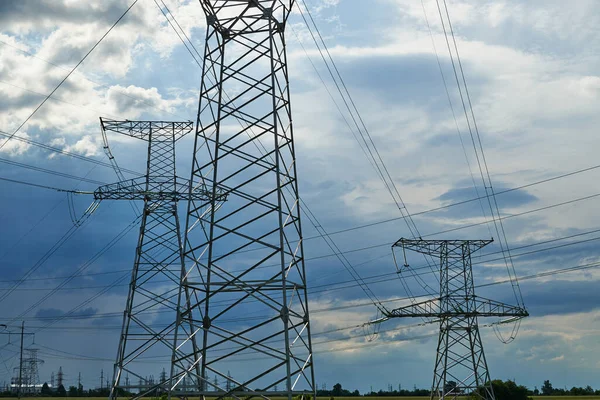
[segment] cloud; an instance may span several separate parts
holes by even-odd
[[[0,137],[0,146],[3,146],[0,150],[1,153],[6,153],[13,156],[19,156],[24,154],[30,149],[31,145],[26,142],[15,140],[9,140],[5,137]],[[20,137],[28,139],[29,135],[25,132],[22,132],[18,134]]]
[[[35,318],[42,320],[50,320],[58,318],[65,315],[65,311],[55,308],[39,308],[35,314]],[[97,314],[99,310],[93,307],[88,307],[69,314],[70,318],[74,317],[80,319],[91,319]]]
[[[66,146],[63,148],[67,151],[82,154],[85,156],[93,156],[97,154],[101,145],[100,141],[96,137],[96,139],[90,136],[84,136],[82,139],[78,140],[75,144]]]

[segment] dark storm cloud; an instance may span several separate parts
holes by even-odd
[[[461,202],[481,197],[486,195],[486,191],[481,187],[474,188],[460,185],[447,191],[438,197],[434,199],[442,202],[444,205]],[[499,209],[512,208],[522,206],[537,201],[538,198],[524,190],[516,190],[505,193],[497,194],[496,199]],[[480,216],[482,215],[481,206],[478,202],[473,201],[465,204],[453,207],[448,210],[441,211],[441,214],[451,213],[455,218]],[[496,193],[503,192],[509,188],[496,184],[494,189]],[[486,208],[486,212],[490,211]]]

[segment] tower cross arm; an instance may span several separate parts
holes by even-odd
[[[175,183],[162,180],[153,181],[151,177],[147,183],[146,176],[143,176],[131,179],[98,187],[94,192],[94,200],[171,200],[175,201],[182,200],[202,200],[207,201],[212,198],[212,192],[203,187],[194,188],[190,194],[189,185],[189,180],[180,179]],[[215,201],[222,201],[226,200],[226,195],[221,192],[223,191],[217,190]]]
[[[454,258],[462,258],[463,256],[464,247],[467,246],[470,254],[493,242],[493,239],[487,240],[425,240],[420,238],[416,239],[411,239],[401,238],[392,245],[392,247],[402,247],[404,251],[409,250],[431,256],[436,257],[444,256],[451,259]]]
[[[193,132],[194,126],[193,121],[139,121],[123,120],[121,121],[103,118],[100,118],[101,125],[103,132],[109,131],[122,134],[144,140],[149,140],[151,134],[156,137],[172,137],[176,141],[187,134]]]
[[[384,316],[388,318],[415,317],[435,317],[439,318],[450,317],[517,317],[521,318],[530,315],[524,308],[484,298],[475,297],[466,303],[472,305],[466,310],[458,306],[458,304],[465,304],[464,297],[453,301],[452,296],[447,302],[450,306],[445,311],[441,306],[444,302],[441,298],[432,299],[391,310]]]

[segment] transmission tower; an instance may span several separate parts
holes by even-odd
[[[178,201],[190,199],[206,200],[206,191],[200,190],[189,191],[189,182],[177,177],[175,167],[175,142],[193,129],[193,122],[139,121],[117,121],[100,118],[104,137],[107,130],[147,141],[147,168],[144,176],[99,187],[94,193],[95,200],[140,200],[144,202],[139,236],[114,370],[110,397],[114,399],[123,391],[133,389],[124,378],[129,374],[140,379],[140,385],[136,387],[140,396],[163,389],[170,387],[168,378],[157,382],[144,378],[144,364],[134,362],[139,356],[173,356],[173,351],[176,310],[182,271],[181,238],[177,207]],[[172,312],[166,327],[155,323],[159,313]],[[101,376],[101,388],[104,382]],[[126,384],[121,383],[122,378]]]
[[[440,323],[437,351],[431,395],[431,399],[454,399],[460,396],[472,395],[485,400],[495,400],[478,326],[478,317],[502,317],[521,318],[529,315],[523,307],[515,306],[476,296],[474,288],[471,254],[492,242],[492,240],[437,240],[403,239],[396,242],[392,247],[401,247],[406,257],[406,251],[411,250],[440,260],[440,293],[439,297],[392,310],[386,314],[384,318],[421,317],[439,319]],[[409,266],[405,257],[405,267]]]
[[[214,192],[212,199],[190,199],[187,216],[184,255],[187,281],[182,282],[182,292],[189,291],[192,302],[188,302],[181,296],[176,348],[186,349],[184,359],[174,358],[172,375],[176,385],[186,376],[197,385],[201,395],[217,398],[259,396],[263,398],[315,394],[313,365],[296,166],[284,31],[294,0],[200,0],[207,22],[205,51],[191,179],[192,187],[206,187]],[[231,373],[231,388],[220,387],[204,377],[213,374],[226,384],[228,369]],[[229,196],[219,209],[215,196],[218,189]],[[197,336],[202,341],[199,349],[193,349],[189,340]],[[277,384],[284,388],[278,392],[272,391]],[[259,360],[246,363],[254,357]]]
[[[62,370],[62,366],[60,366],[59,369],[57,376],[57,387],[59,387],[64,384],[63,383],[64,375]]]
[[[19,367],[14,368],[15,378],[13,378],[13,382],[17,385],[17,389],[19,393],[19,396],[23,394],[33,394],[37,393],[41,390],[41,386],[39,376],[39,365],[44,364],[44,361],[38,357],[38,353],[39,349],[33,348],[23,349],[24,355]]]

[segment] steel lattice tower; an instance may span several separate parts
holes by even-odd
[[[94,193],[95,200],[140,200],[144,202],[139,236],[123,320],[110,397],[115,398],[124,391],[139,390],[137,397],[159,390],[167,390],[170,386],[169,378],[156,382],[147,379],[145,371],[137,359],[141,356],[172,356],[177,304],[183,269],[181,236],[177,208],[178,201],[191,198],[204,199],[211,194],[201,190],[189,191],[189,181],[177,178],[175,167],[175,144],[178,139],[193,131],[193,122],[139,121],[115,121],[100,118],[103,133],[110,131],[148,141],[147,171],[144,176],[100,187]],[[121,384],[123,373],[139,378],[140,385]],[[161,314],[167,316],[165,325],[159,324]]]
[[[437,258],[440,264],[440,297],[392,310],[385,316],[386,318],[415,317],[436,318],[440,320],[440,327],[431,398],[450,399],[465,395],[473,395],[485,400],[495,400],[478,325],[478,317],[511,317],[520,318],[528,315],[527,311],[523,308],[476,296],[474,288],[471,254],[492,242],[492,240],[444,240],[400,239],[392,247],[402,247],[403,251],[410,250]]]
[[[284,29],[294,0],[200,0],[207,19],[206,42],[191,179],[193,187],[204,187],[227,194],[227,202],[220,207],[214,199],[190,201],[187,217],[185,248],[186,280],[181,286],[190,293],[191,303],[181,299],[177,343],[186,355],[183,359],[174,358],[172,376],[177,387],[186,378],[189,393],[196,389],[204,396],[221,397],[284,396],[289,399],[298,394],[315,393],[314,378],[299,202]],[[194,349],[189,339],[199,337],[199,349]],[[217,385],[210,377],[216,376],[224,385]]]

